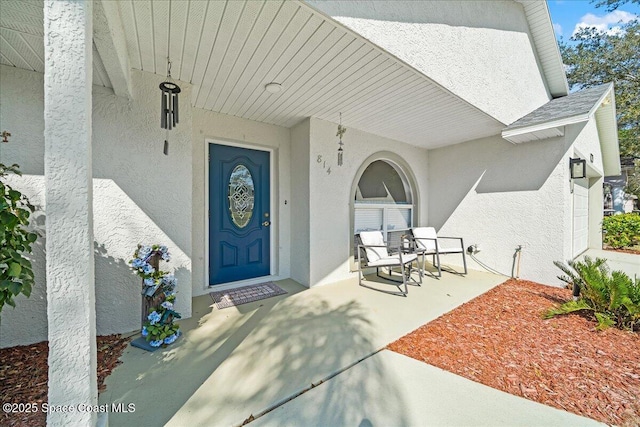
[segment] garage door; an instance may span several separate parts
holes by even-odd
[[[579,179],[574,181],[573,206],[573,255],[574,257],[585,251],[588,247],[589,234],[588,229],[589,220],[588,213],[588,179]]]

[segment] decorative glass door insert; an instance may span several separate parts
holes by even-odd
[[[250,221],[254,210],[255,190],[253,178],[250,171],[246,166],[241,164],[235,167],[230,176],[228,194],[229,210],[233,223],[239,228],[245,228]]]

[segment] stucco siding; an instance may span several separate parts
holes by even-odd
[[[309,173],[310,169],[310,119],[306,119],[291,129],[291,204],[293,208],[293,214],[291,220],[292,245],[291,252],[291,278],[306,286],[310,286],[310,194],[311,194]]]
[[[291,185],[289,172],[290,144],[289,129],[204,110],[193,107],[193,180],[192,184],[193,212],[193,296],[201,295],[210,292],[207,279],[209,262],[206,258],[207,226],[208,216],[206,211],[207,197],[206,191],[208,148],[207,143],[212,142],[231,143],[254,149],[271,149],[274,157],[272,174],[274,191],[273,196],[275,212],[271,212],[273,234],[276,244],[276,253],[271,255],[276,258],[274,276],[285,278],[290,277],[290,253],[291,243],[290,224],[291,220],[290,189]]]
[[[178,281],[176,309],[185,318],[191,316],[191,216],[192,196],[185,188],[190,188],[192,170],[191,133],[192,117],[190,108],[180,108],[180,124],[168,133],[169,149],[167,157],[163,153],[163,144],[166,134],[159,124],[159,84],[165,78],[149,73],[132,71],[134,99],[130,101],[115,95],[107,88],[94,88],[94,122],[93,145],[94,183],[94,229],[96,244],[96,282],[98,334],[111,333],[139,327],[139,292],[138,279],[134,277],[126,264],[132,256],[137,244],[166,244],[172,255],[171,261],[160,265],[162,270],[174,273]],[[187,107],[191,89],[187,83],[180,83],[182,90],[180,102],[182,107]]]
[[[340,167],[337,163],[337,147],[336,132],[337,124],[311,117],[310,126],[309,178],[311,191],[309,195],[310,215],[310,282],[312,286],[335,282],[352,277],[350,270],[350,243],[353,239],[350,216],[352,187],[357,172],[367,158],[378,152],[392,152],[406,162],[411,170],[406,172],[414,175],[417,183],[416,193],[419,194],[417,223],[424,224],[427,220],[427,200],[429,196],[427,189],[427,165],[428,155],[426,150],[351,128],[347,132],[343,138],[344,144],[344,165]]]
[[[572,141],[572,148],[568,153],[565,162],[569,165],[569,157],[579,157],[585,159],[587,163],[588,188],[589,200],[588,204],[589,214],[589,233],[588,244],[589,248],[602,249],[602,221],[604,214],[603,190],[602,185],[604,181],[603,177],[604,173],[603,159],[599,134],[595,115],[586,123],[571,126],[567,126],[565,136],[568,141]],[[571,217],[571,230],[573,230],[573,217]],[[573,204],[573,194],[571,194],[571,201]],[[570,178],[568,171],[566,179]],[[571,215],[573,215],[573,209],[571,209]],[[590,160],[593,154],[593,161]],[[573,254],[573,247],[570,253]]]
[[[510,1],[493,2],[481,1],[396,1],[392,2],[364,1],[308,1],[307,2],[415,68],[447,89],[504,123],[509,124],[550,100],[531,40],[525,14],[521,4]]]
[[[134,71],[132,75],[136,89],[133,100],[116,97],[110,90],[93,86],[93,189],[96,308],[97,331],[98,335],[137,330],[140,325],[140,279],[133,274],[127,265],[138,243],[162,243],[168,246],[173,256],[171,262],[161,264],[162,269],[174,273],[178,279],[176,308],[185,318],[191,316],[191,192],[182,190],[191,186],[191,111],[187,108],[181,109],[181,122],[170,134],[169,157],[162,154],[165,133],[159,126],[159,100],[157,86],[163,78],[152,74]],[[43,75],[0,65],[2,92],[1,127],[12,131],[11,143],[1,146],[0,160],[4,163],[18,162],[28,177],[16,180],[16,187],[32,197],[39,209],[36,215],[38,224],[44,232],[45,211],[43,166]],[[46,295],[45,258],[40,246],[44,244],[44,234],[38,241],[33,261],[36,274],[36,282],[32,296],[28,299],[20,297],[15,311],[9,307],[3,310],[0,328],[0,347],[46,341],[46,311],[43,299]],[[181,84],[185,101],[190,98],[190,89],[187,84]],[[5,88],[11,91],[12,97],[6,96]]]
[[[465,247],[477,243],[481,250],[475,257],[488,267],[507,276],[517,273],[516,247],[523,245],[520,257],[520,277],[553,285],[559,285],[553,261],[565,259],[567,223],[566,212],[570,211],[569,183],[565,176],[569,166],[564,163],[569,146],[562,137],[526,144],[514,145],[497,136],[429,151],[429,225],[436,227],[440,235],[464,237]],[[446,256],[445,263],[460,264],[458,257]],[[470,259],[470,268],[483,269],[480,264]]]
[[[10,162],[20,164],[23,174],[44,175],[44,82],[42,73],[23,70],[18,68],[0,65],[0,129],[12,132],[9,143],[0,143],[0,162],[6,164]]]
[[[603,162],[599,136],[595,117],[593,117],[584,125],[579,125],[567,126],[568,130],[576,126],[579,126],[579,132],[575,137],[573,147],[575,154],[578,154],[587,161],[587,167],[592,170],[587,173],[591,176],[603,176]],[[589,155],[593,155],[593,160],[592,162]]]

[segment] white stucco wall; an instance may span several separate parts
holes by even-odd
[[[31,216],[31,224],[39,233],[44,234],[45,218],[43,210],[44,202],[44,85],[43,74],[0,65],[0,130],[9,130],[12,134],[7,144],[0,143],[0,162],[6,164],[18,163],[24,175],[20,177],[8,176],[8,183],[25,194],[38,210]],[[46,274],[45,265],[45,240],[40,237],[33,246],[32,262],[36,281],[29,299],[21,295],[15,298],[17,308],[4,307],[1,315],[0,328],[0,347],[30,343],[47,339],[47,307],[45,281]]]
[[[603,162],[599,139],[598,131],[595,116],[585,124],[568,126],[566,130],[566,135],[569,139],[575,134],[573,149],[574,153],[587,160],[587,167],[591,170],[587,173],[590,177],[603,175]],[[593,156],[593,161],[590,160],[591,153]]]
[[[166,244],[172,256],[171,261],[161,263],[160,268],[175,274],[178,281],[176,309],[185,318],[191,316],[192,279],[191,268],[191,215],[192,197],[189,191],[192,173],[191,110],[189,106],[191,87],[180,81],[180,122],[169,134],[169,156],[163,155],[164,130],[160,128],[159,116],[160,105],[158,84],[165,78],[149,73],[132,71],[134,99],[130,101],[115,95],[108,89],[95,87],[94,92],[94,203],[96,254],[96,282],[98,333],[103,334],[139,327],[139,288],[126,263],[130,260],[137,244]],[[111,305],[101,302],[111,300]]]
[[[560,138],[514,145],[497,136],[429,151],[429,224],[435,227],[441,235],[463,237],[465,245],[479,244],[481,251],[475,257],[487,266],[509,276],[513,273],[515,248],[523,244],[520,263],[520,277],[552,285],[560,285],[553,261],[566,259],[568,253],[567,244],[571,238],[571,205],[567,158],[571,143]],[[456,265],[462,264],[457,256],[446,256],[444,262]],[[483,269],[478,263],[468,258],[470,268]]]
[[[603,192],[602,186],[603,182],[603,160],[596,120],[594,116],[588,122],[572,125],[565,127],[565,144],[571,145],[563,160],[564,165],[569,165],[569,159],[579,157],[587,160],[587,174],[589,181],[589,247],[598,249],[602,247]],[[568,207],[564,214],[563,220],[567,230],[564,243],[565,251],[564,261],[572,259],[573,249],[573,198],[572,187],[570,183],[570,171],[567,166],[564,179],[569,189],[564,195],[565,202]],[[593,162],[590,160],[593,153]]]
[[[191,186],[192,143],[191,113],[182,100],[190,100],[190,85],[181,84],[182,90],[180,124],[170,134],[169,157],[162,154],[165,133],[159,126],[159,92],[157,88],[162,78],[152,74],[133,71],[135,92],[133,101],[116,97],[110,90],[94,86],[93,101],[93,174],[96,303],[97,334],[134,331],[140,324],[140,281],[126,266],[138,243],[165,243],[174,257],[169,263],[163,263],[162,268],[175,273],[178,281],[176,308],[185,317],[191,316],[191,218],[192,194],[184,189]],[[1,146],[0,159],[3,163],[18,163],[28,176],[15,185],[44,209],[43,184],[43,75],[10,67],[0,66],[0,84],[3,102],[0,111],[0,127],[12,131],[11,143]],[[3,310],[0,328],[0,347],[25,344],[46,340],[46,285],[43,252],[37,247],[34,258],[36,282],[32,296],[28,299],[19,297],[15,311],[8,307]],[[44,212],[37,213],[38,224],[44,225]],[[45,244],[42,237],[36,245]]]
[[[193,218],[193,296],[202,295],[211,291],[208,287],[208,260],[204,258],[207,239],[205,226],[208,219],[205,208],[206,204],[205,184],[207,179],[207,143],[217,141],[239,144],[248,148],[273,150],[274,160],[272,173],[274,209],[271,213],[273,231],[276,244],[276,253],[271,255],[276,258],[275,278],[289,278],[290,252],[291,244],[290,225],[292,212],[290,208],[290,140],[289,129],[194,108],[193,113],[193,175],[192,180]]]
[[[291,241],[291,278],[306,286],[310,286],[310,200],[309,195],[311,191],[309,184],[310,158],[310,119],[306,119],[291,129],[291,201],[293,214],[291,220],[291,233],[294,237]]]
[[[0,130],[6,130],[12,133],[8,143],[0,143],[0,163],[16,163],[20,165],[23,174],[43,175],[44,169],[44,91],[43,74],[35,71],[28,71],[0,64]]]
[[[522,5],[513,1],[404,1],[382,2],[373,0],[355,1],[316,0],[307,2],[417,69],[447,89],[504,123],[510,123],[545,103],[550,99],[540,72]]]
[[[310,118],[309,178],[310,196],[309,205],[310,254],[309,259],[310,265],[309,270],[311,286],[326,284],[352,277],[350,270],[350,243],[353,239],[350,223],[351,192],[356,173],[366,159],[375,153],[383,151],[389,151],[394,153],[407,163],[417,182],[418,204],[418,224],[427,224],[427,199],[431,197],[428,188],[428,155],[426,150],[351,128],[347,132],[343,138],[344,144],[344,163],[342,167],[337,166],[337,143],[336,134],[337,124],[314,118]],[[323,162],[318,162],[318,156],[322,156]],[[329,166],[332,173],[327,173]]]

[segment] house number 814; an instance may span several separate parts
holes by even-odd
[[[322,163],[323,170],[324,169],[326,169],[326,173],[329,174],[331,173],[331,168],[330,166],[327,170],[326,165],[326,160],[323,160],[323,156],[322,155],[318,155],[317,158],[317,163]]]

